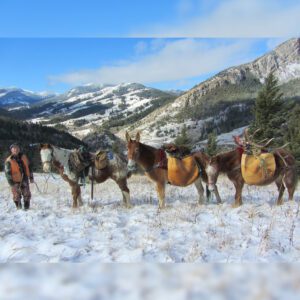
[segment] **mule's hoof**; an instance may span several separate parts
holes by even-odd
[[[134,206],[131,204],[124,204],[124,205],[126,209],[130,209]]]
[[[276,205],[277,203],[277,206],[283,205],[283,201],[277,201]]]
[[[243,204],[241,203],[233,203],[232,206],[232,208],[237,208],[241,206]]]

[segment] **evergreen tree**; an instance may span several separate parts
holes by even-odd
[[[300,113],[300,105],[298,104],[297,104],[292,111],[288,118],[287,125],[285,129],[285,137],[284,135],[285,142],[289,142],[289,148],[292,153],[295,157],[297,164],[298,173],[300,173],[300,117],[299,119]]]
[[[206,153],[211,156],[212,156],[216,155],[217,151],[217,136],[214,130],[213,132],[208,135],[208,137],[206,149]]]
[[[266,79],[263,87],[258,94],[253,111],[254,116],[254,120],[251,127],[251,131],[254,131],[259,128],[260,130],[255,137],[257,139],[269,139],[274,137],[277,138],[277,142],[278,144],[283,141],[279,139],[280,135],[280,130],[281,126],[285,121],[282,113],[283,105],[282,94],[278,85],[278,81],[272,72]]]
[[[187,130],[186,125],[184,125],[181,131],[181,134],[177,136],[177,137],[174,142],[177,146],[184,146],[190,148],[190,143],[191,143],[190,139],[187,134]]]

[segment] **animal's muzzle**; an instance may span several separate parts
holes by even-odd
[[[129,160],[127,166],[128,171],[135,171],[136,169],[136,162],[132,160]]]
[[[208,184],[208,187],[209,191],[213,192],[215,189],[215,184]]]

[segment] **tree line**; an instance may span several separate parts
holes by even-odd
[[[1,159],[0,169],[3,170],[4,162],[10,153],[9,146],[13,143],[17,142],[21,147],[22,151],[27,154],[31,162],[34,171],[41,171],[41,166],[38,143],[49,143],[61,147],[70,149],[77,148],[81,145],[85,145],[85,144],[68,133],[53,128],[27,122],[19,121],[4,117],[0,117],[0,161]]]

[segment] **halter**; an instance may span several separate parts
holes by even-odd
[[[53,148],[49,149],[51,150],[51,159],[50,160],[42,161],[43,168],[46,163],[52,164],[53,162],[53,156],[54,158],[53,154],[53,150],[54,152]]]

